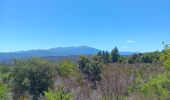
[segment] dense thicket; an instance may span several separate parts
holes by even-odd
[[[88,59],[88,58],[81,56],[79,62],[79,67],[82,73],[83,74],[84,74],[86,78],[94,83],[94,88],[96,88],[96,81],[100,81],[101,79],[101,74],[100,76],[101,72],[101,65],[99,61],[91,60]]]
[[[158,51],[154,51],[156,52],[144,53],[133,54],[131,57],[128,58],[128,63],[134,63],[138,62],[149,63],[160,63],[160,54],[162,54]]]
[[[34,99],[36,100],[41,93],[43,96],[43,92],[48,90],[48,88],[52,83],[53,85],[53,79],[55,75],[55,69],[53,65],[46,61],[41,59],[34,58],[26,61],[19,61],[15,60],[14,63],[14,67],[12,71],[12,77],[13,75],[12,84],[12,90],[14,93],[14,99],[16,99],[16,100],[21,96],[25,96],[26,92],[27,92],[33,96],[33,100]]]

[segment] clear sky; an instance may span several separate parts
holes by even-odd
[[[84,45],[104,50],[111,50],[115,45],[122,51],[139,51],[143,52],[150,51],[159,50],[163,47],[162,42],[163,41],[166,43],[170,43],[170,0],[0,0],[0,52],[18,51],[22,50],[37,49],[46,49],[55,47],[78,46]]]

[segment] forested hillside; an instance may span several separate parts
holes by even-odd
[[[112,52],[110,53],[107,51],[99,51],[96,55],[90,56],[80,56],[78,61],[73,62],[69,59],[65,59],[61,61],[54,62],[50,62],[46,60],[38,58],[33,58],[25,60],[13,60],[14,63],[9,65],[2,63],[0,66],[0,100],[170,100],[170,48],[167,44],[164,50],[147,53],[138,53],[131,56],[121,56],[117,47],[113,48]]]

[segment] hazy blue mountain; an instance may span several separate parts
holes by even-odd
[[[17,58],[23,58],[38,57],[54,56],[62,56],[77,55],[86,55],[97,54],[95,53],[99,52],[99,50],[91,47],[83,46],[79,46],[81,47],[61,47],[55,48],[44,50],[39,49],[37,50],[21,51],[17,52],[1,53],[0,54],[0,60],[8,59]]]
[[[0,61],[5,60],[7,60],[15,58],[24,58],[39,57],[44,57],[51,58],[49,57],[56,58],[61,57],[63,58],[65,56],[72,56],[87,55],[97,54],[100,50],[98,49],[86,46],[81,46],[79,47],[63,47],[53,48],[45,50],[41,49],[36,50],[22,51],[14,52],[4,53],[0,53]],[[134,52],[120,52],[120,54],[124,56],[128,56],[134,54]]]

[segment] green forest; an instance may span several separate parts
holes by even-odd
[[[104,51],[99,51],[96,55],[86,56],[80,56],[78,62],[75,62],[70,59],[66,59],[62,61],[58,62],[52,62],[45,60],[41,58],[21,59],[14,59],[12,64],[0,63],[0,100],[170,100],[170,49],[169,45],[165,45],[165,50],[146,53],[138,53],[131,56],[121,56],[117,47],[113,48],[112,52]]]

